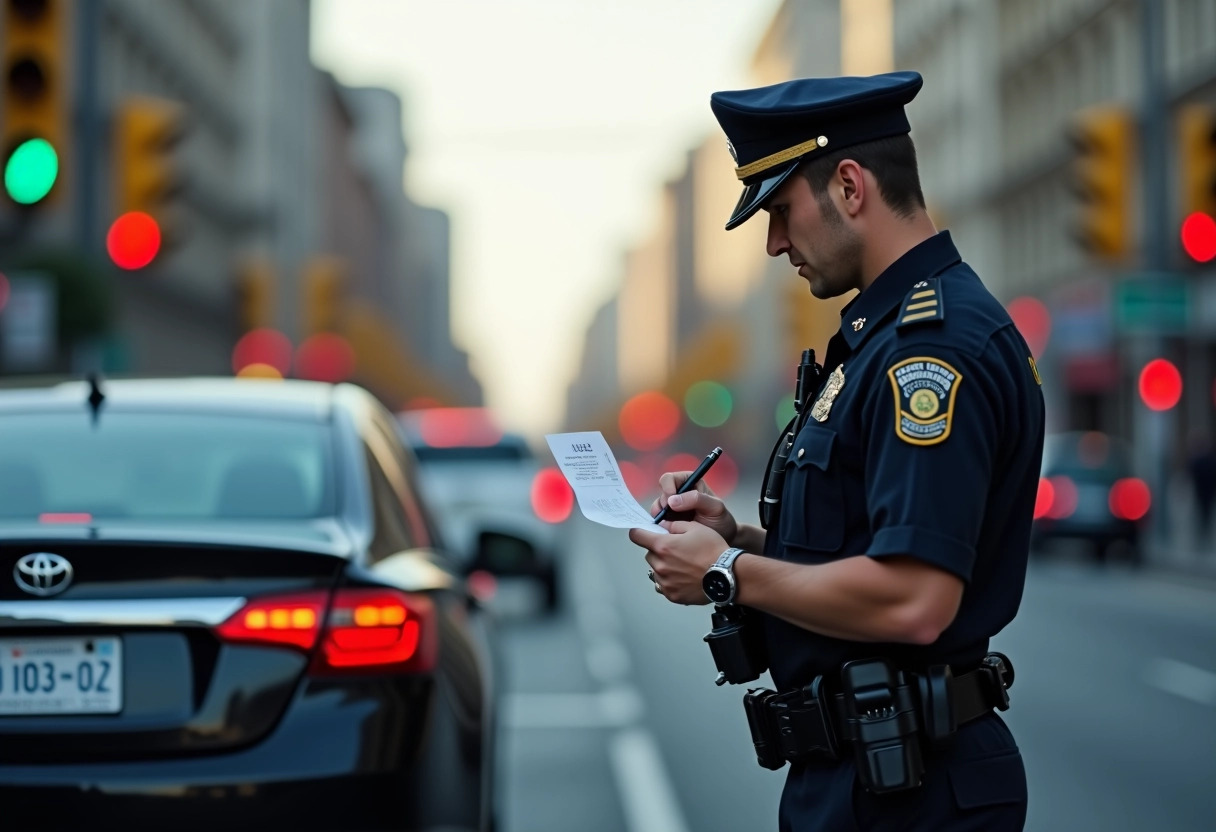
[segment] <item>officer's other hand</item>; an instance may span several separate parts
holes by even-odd
[[[705,573],[728,546],[723,538],[713,529],[696,522],[675,521],[662,523],[671,532],[665,535],[641,528],[630,529],[629,536],[631,541],[647,549],[645,559],[654,574],[653,582],[658,591],[671,602],[685,605],[708,604],[709,600],[702,589],[702,579]]]
[[[713,494],[704,481],[698,483],[696,488],[678,496],[676,491],[692,473],[688,471],[664,473],[660,478],[660,495],[651,506],[650,512],[653,517],[661,508],[670,504],[671,510],[667,516],[673,521],[689,521],[699,523],[714,530],[726,541],[733,541],[738,531],[737,523],[720,498]]]

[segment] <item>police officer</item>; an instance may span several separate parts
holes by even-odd
[[[1012,669],[1000,654],[989,654],[989,640],[1014,618],[1022,595],[1044,432],[1044,408],[1035,361],[1009,316],[926,213],[905,108],[923,85],[917,72],[897,72],[866,78],[802,79],[757,89],[714,93],[710,105],[727,138],[744,191],[726,225],[729,231],[763,210],[768,222],[767,255],[786,258],[817,299],[856,291],[828,345],[822,368],[806,365],[807,387],[798,416],[778,443],[758,526],[739,523],[706,487],[674,495],[687,473],[664,473],[658,505],[678,512],[666,535],[635,528],[629,538],[645,549],[656,591],[680,604],[731,603],[758,614],[777,698],[793,691],[805,706],[814,682],[826,728],[813,753],[793,754],[779,812],[780,830],[1015,830],[1023,827],[1028,796],[1019,748],[994,707],[1007,708]],[[868,746],[866,719],[888,719],[901,744],[892,754]]]

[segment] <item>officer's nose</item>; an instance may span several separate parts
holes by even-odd
[[[787,235],[784,221],[780,216],[770,213],[768,217],[768,228],[766,250],[769,256],[777,257],[789,251],[790,243]]]

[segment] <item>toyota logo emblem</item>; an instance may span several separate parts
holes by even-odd
[[[26,555],[19,559],[13,569],[14,580],[21,589],[28,593],[43,597],[55,595],[65,590],[73,579],[73,568],[67,558],[51,553],[40,552]]]

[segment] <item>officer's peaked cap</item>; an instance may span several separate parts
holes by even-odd
[[[737,227],[754,214],[805,158],[817,152],[831,151],[886,137],[908,133],[911,129],[903,108],[920,90],[923,80],[917,72],[903,71],[864,77],[807,78],[754,89],[716,92],[711,95],[711,109],[725,133],[744,190],[726,225],[727,230]]]

